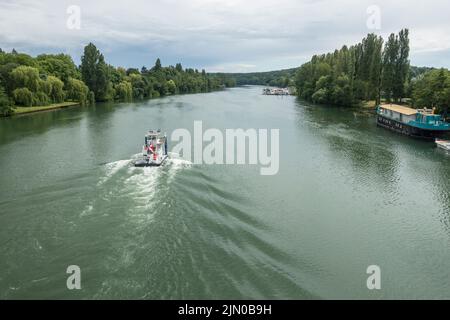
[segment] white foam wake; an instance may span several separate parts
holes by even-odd
[[[104,169],[105,167],[105,176],[101,178],[97,185],[99,185],[98,186],[103,184],[107,181],[113,176],[120,170],[131,163],[132,159],[127,159],[129,160],[120,160],[105,164]]]

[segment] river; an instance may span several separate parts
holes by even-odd
[[[377,127],[373,113],[349,108],[310,105],[291,97],[262,96],[260,87],[241,87],[213,93],[175,96],[141,102],[100,104],[94,107],[73,108],[0,120],[0,299],[30,298],[97,299],[224,299],[258,298],[291,299],[383,299],[450,298],[450,156],[430,143],[414,140]],[[133,168],[132,161],[141,149],[144,133],[151,128],[160,128],[170,134],[176,128],[192,129],[195,120],[202,120],[205,128],[280,128],[280,165],[278,175],[263,176],[256,165],[197,165],[184,160],[171,159],[161,168]],[[368,290],[366,270],[372,264],[381,268],[381,290]],[[67,290],[68,265],[78,265],[81,270],[81,290]]]

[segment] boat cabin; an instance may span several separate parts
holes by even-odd
[[[385,104],[378,106],[377,111],[378,115],[390,119],[419,128],[433,130],[450,130],[450,124],[446,123],[443,119],[441,115],[434,114],[434,109],[415,109],[399,105],[391,104]]]

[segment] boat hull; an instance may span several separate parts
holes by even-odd
[[[445,136],[448,131],[434,130],[429,130],[415,127],[402,122],[397,121],[389,118],[387,118],[381,115],[377,115],[377,125],[398,133],[415,138],[420,139],[433,141],[438,138]]]
[[[147,159],[143,159],[135,161],[134,165],[136,166],[134,167],[158,167],[162,165],[168,157],[167,155],[166,155],[162,157],[161,161],[156,161]]]

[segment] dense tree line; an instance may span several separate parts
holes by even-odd
[[[379,101],[382,97],[389,101],[399,102],[406,94],[410,79],[409,72],[410,68],[409,61],[409,43],[408,30],[404,29],[397,35],[391,34],[385,45],[382,38],[374,34],[370,34],[359,43],[350,47],[344,46],[332,53],[313,56],[311,60],[299,68],[296,77],[296,86],[299,95],[304,99],[319,103],[324,103],[340,105],[353,105],[365,100],[375,100]]]
[[[35,58],[23,53],[18,53],[15,49],[11,53],[7,53],[0,50],[0,114],[6,115],[12,113],[14,106],[35,106],[48,105],[52,103],[58,103],[68,100],[76,101],[83,104],[87,104],[89,91],[88,87],[82,82],[80,72],[70,56],[65,54],[49,55],[40,55]]]
[[[311,60],[303,65],[297,70],[295,80],[298,94],[301,98],[318,103],[341,105],[356,105],[363,101],[375,100],[378,104],[382,99],[388,102],[403,103],[408,98],[407,102],[414,107],[423,107],[434,108],[448,117],[450,105],[450,70],[410,66],[409,57],[409,38],[408,29],[400,31],[398,35],[391,34],[385,44],[381,37],[370,34],[360,43],[350,47],[345,46],[333,53],[313,56]]]
[[[259,85],[281,87],[285,88],[291,86],[295,85],[294,79],[298,68],[293,68],[289,69],[274,71],[265,72],[243,73],[229,73],[221,74],[234,79],[237,85]]]
[[[4,115],[12,113],[14,106],[42,106],[65,101],[74,101],[84,105],[100,101],[114,100],[129,101],[136,99],[153,98],[172,94],[205,92],[235,85],[234,80],[224,75],[217,75],[207,74],[205,70],[183,69],[182,65],[163,67],[159,58],[151,69],[142,66],[141,70],[133,68],[125,69],[107,64],[103,55],[91,42],[85,47],[80,66],[76,66],[71,57],[64,54],[45,54],[34,57],[13,50],[10,54],[0,50],[0,113]]]
[[[85,47],[80,70],[82,79],[92,91],[93,95],[97,101],[113,100],[114,99],[125,101],[137,99],[151,98],[174,94],[207,92],[225,87],[234,86],[234,82],[227,78],[215,75],[207,74],[204,69],[200,72],[196,69],[183,69],[182,65],[179,63],[174,66],[163,67],[159,57],[152,68],[148,69],[144,66],[139,70],[135,68],[125,69],[121,67],[116,68],[106,63],[103,56],[92,43]]]
[[[446,69],[433,69],[413,79],[411,84],[412,90],[412,102],[414,106],[419,107],[436,108],[438,112],[443,114],[447,118],[450,114],[450,71]]]

